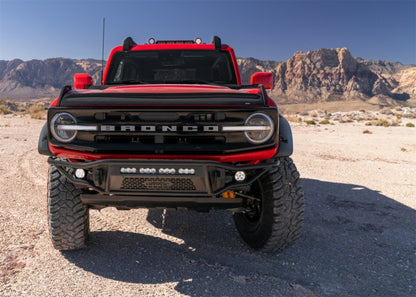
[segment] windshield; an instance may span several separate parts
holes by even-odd
[[[159,83],[166,84],[182,83],[211,84],[236,84],[237,80],[229,53],[224,51],[202,50],[153,50],[149,51],[140,51],[118,52],[114,54],[106,80],[106,84],[155,84]]]

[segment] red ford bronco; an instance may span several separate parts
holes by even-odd
[[[298,172],[290,157],[293,150],[291,128],[265,90],[273,87],[272,73],[260,72],[252,74],[250,85],[242,85],[234,50],[215,36],[210,44],[202,43],[201,39],[178,41],[157,41],[150,39],[146,44],[138,45],[129,37],[119,46],[112,50],[100,84],[94,85],[89,74],[74,74],[74,86],[65,86],[48,110],[47,122],[41,132],[38,149],[41,154],[48,155],[50,163],[47,197],[49,228],[52,242],[55,248],[61,250],[79,249],[86,244],[89,230],[89,209],[112,207],[119,209],[146,208],[182,208],[204,211],[215,209],[231,210],[238,233],[249,246],[264,251],[275,251],[287,247],[299,237],[303,223],[304,199]]]

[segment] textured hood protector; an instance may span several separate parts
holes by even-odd
[[[264,105],[265,100],[263,92],[256,87],[248,88],[235,89],[223,86],[191,85],[136,85],[132,86],[113,86],[96,89],[76,90],[70,90],[62,95],[59,100],[58,106],[64,107],[93,106],[146,106],[187,105],[191,106],[208,105],[222,106],[226,105],[247,106],[260,106]]]

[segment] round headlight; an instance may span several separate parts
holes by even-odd
[[[257,144],[263,143],[270,139],[273,134],[274,124],[272,120],[268,115],[261,113],[256,113],[249,116],[245,122],[245,126],[247,126],[247,130],[245,133],[246,138],[251,142]]]
[[[59,113],[55,115],[54,115],[50,123],[50,129],[52,134],[54,138],[61,142],[69,142],[73,140],[76,136],[77,132],[76,130],[70,130],[69,126],[78,124],[77,123],[75,117],[68,113]]]

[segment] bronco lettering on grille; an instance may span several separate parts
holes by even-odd
[[[117,131],[126,132],[133,132],[137,131],[144,132],[154,132],[158,131],[165,132],[179,132],[177,131],[186,132],[219,132],[219,126],[213,125],[202,126],[190,125],[179,126],[175,125],[161,125],[159,126],[153,125],[102,125],[100,127],[100,131],[107,132],[113,132]]]

